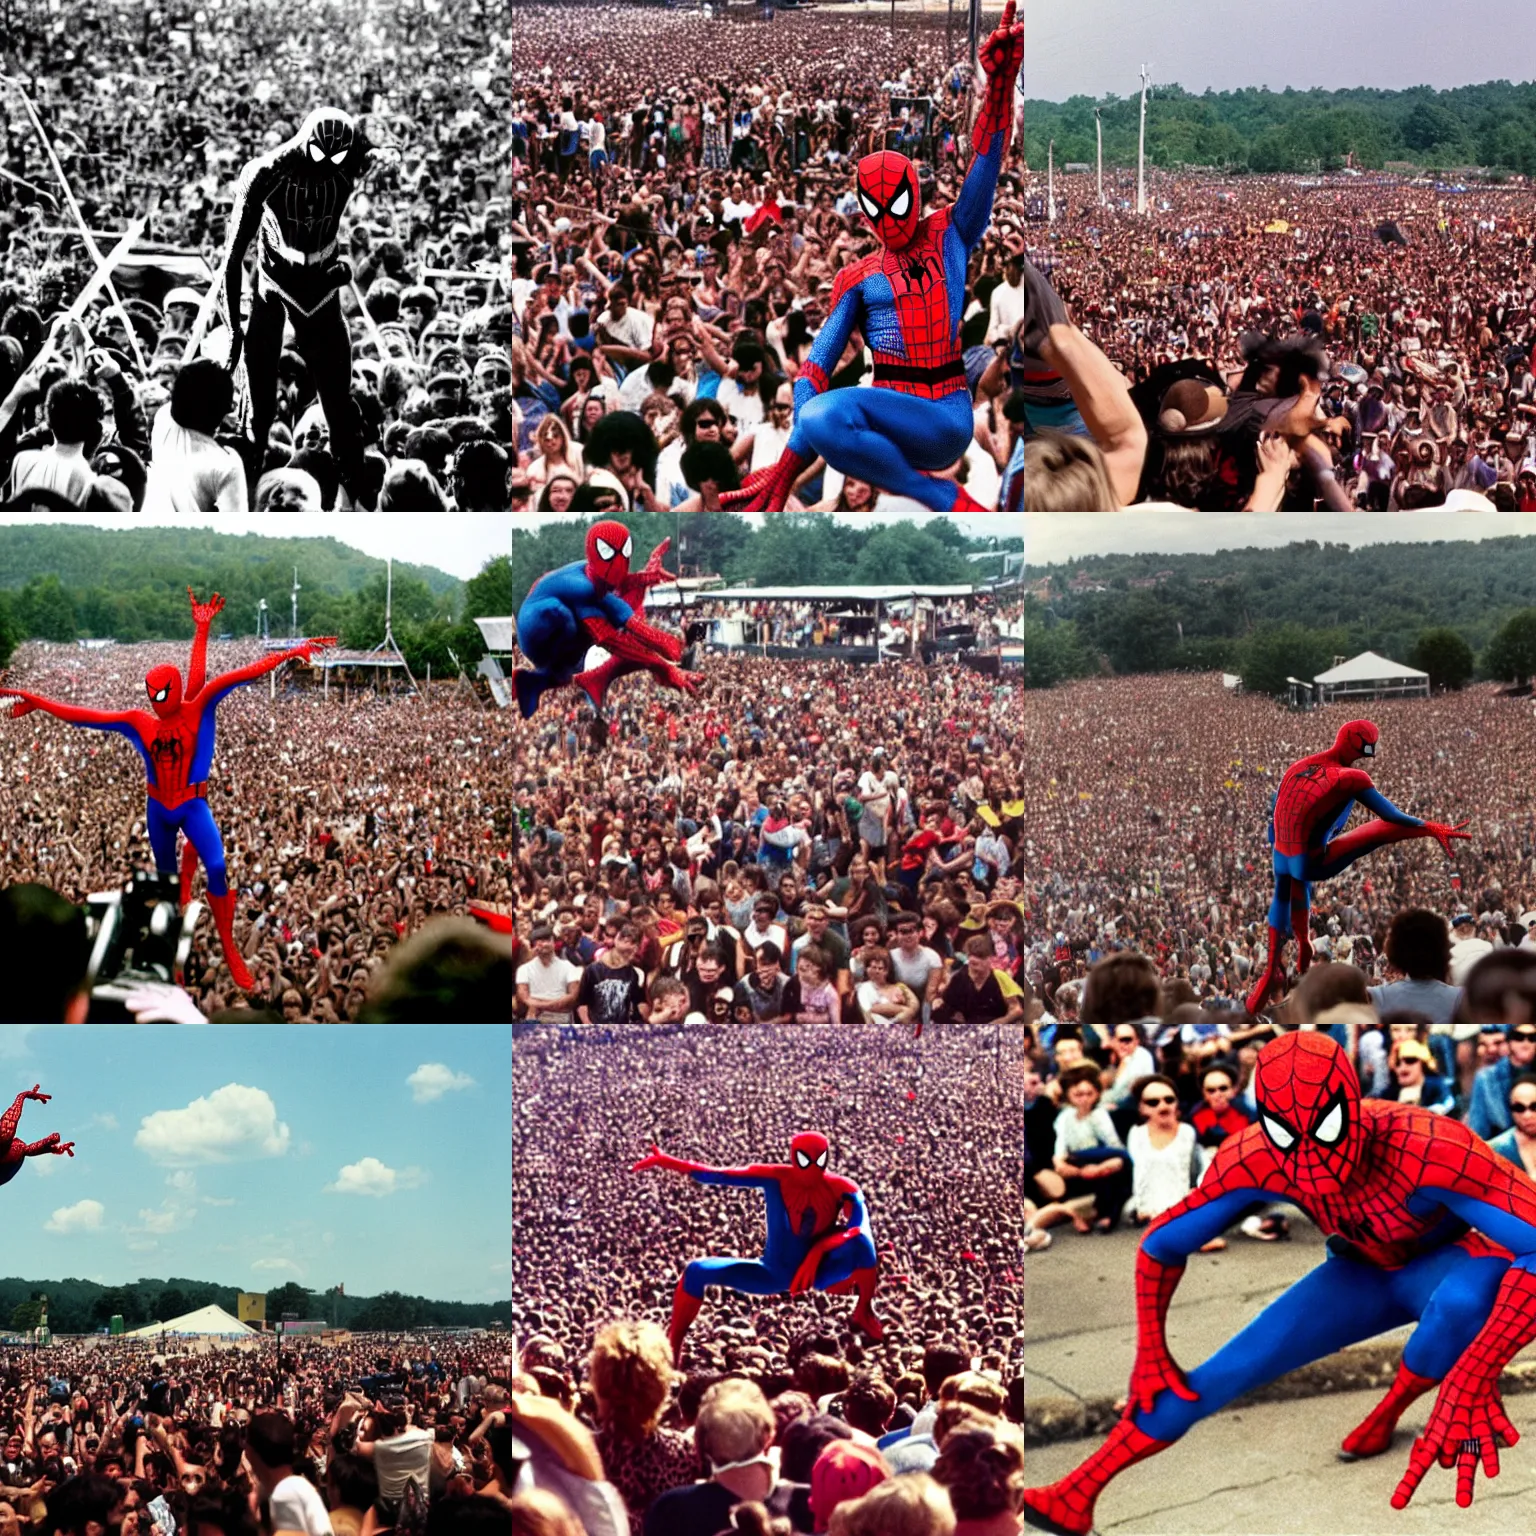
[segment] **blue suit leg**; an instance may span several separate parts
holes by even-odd
[[[1411,1261],[1393,1277],[1394,1294],[1420,1322],[1404,1348],[1403,1363],[1418,1375],[1438,1380],[1446,1375],[1485,1323],[1511,1260],[1494,1256],[1475,1257],[1456,1244]]]
[[[814,1284],[816,1289],[826,1290],[850,1278],[859,1271],[877,1267],[877,1258],[872,1240],[866,1231],[861,1230],[855,1238],[841,1245],[823,1257],[818,1266]]]
[[[555,672],[568,667],[567,677],[578,667],[585,654],[588,644],[575,615],[563,599],[555,596],[540,596],[537,590],[524,601],[518,615],[517,626],[518,647],[530,664],[541,671]]]
[[[167,811],[157,799],[147,798],[147,830],[157,871],[161,875],[177,876],[176,839],[178,824],[176,813]]]
[[[939,400],[924,399],[884,388],[858,387],[827,391],[808,400],[798,413],[789,446],[806,457],[823,456],[829,465],[896,495],[907,496],[936,511],[951,511],[957,495],[957,487],[922,471],[944,469],[964,455],[974,430],[969,393],[959,390]]]
[[[715,1285],[754,1295],[773,1295],[787,1292],[791,1277],[760,1261],[720,1257],[711,1257],[691,1261],[684,1269],[681,1286],[688,1295],[701,1299],[707,1286]]]
[[[206,801],[198,798],[179,808],[182,829],[195,848],[205,868],[209,893],[214,896],[224,896],[228,891],[225,854],[220,833]]]
[[[1215,1412],[1240,1395],[1345,1346],[1413,1320],[1415,1315],[1393,1294],[1391,1273],[1344,1257],[1331,1256],[1285,1292],[1218,1352],[1188,1375],[1189,1385],[1200,1397],[1189,1403],[1170,1391],[1162,1391],[1152,1411],[1135,1414],[1136,1427],[1161,1441],[1178,1439],[1199,1420]]]

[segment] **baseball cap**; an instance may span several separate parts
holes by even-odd
[[[810,1509],[819,1528],[825,1528],[834,1510],[841,1504],[859,1498],[891,1476],[890,1468],[876,1449],[851,1440],[836,1439],[823,1447],[811,1471]]]
[[[1416,1040],[1410,1040],[1399,1045],[1397,1049],[1399,1062],[1406,1060],[1416,1060],[1427,1066],[1433,1066],[1434,1062],[1433,1056],[1427,1046]]]

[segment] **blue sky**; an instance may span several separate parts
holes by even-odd
[[[496,1300],[510,1293],[510,1031],[493,1027],[352,1027],[0,1026],[0,1113],[36,1081],[53,1101],[25,1105],[19,1133],[32,1143],[55,1131],[76,1144],[74,1157],[34,1156],[0,1192],[0,1273],[32,1279],[76,1277],[112,1284],[147,1276],[215,1281],[261,1291],[293,1279],[319,1291],[342,1282],[350,1295],[391,1289],[454,1301]]]
[[[1401,89],[1424,83],[1442,89],[1500,79],[1519,81],[1536,78],[1536,7],[1526,0],[1357,0],[1344,7],[1308,0],[1278,6],[1254,0],[1184,0],[1179,4],[1150,4],[1145,0],[1030,0],[1026,7],[1026,96],[1056,102],[1076,94],[1129,96],[1139,90],[1139,65],[1150,63],[1153,82],[1175,82],[1192,92],[1266,86],[1273,90],[1362,87]]]

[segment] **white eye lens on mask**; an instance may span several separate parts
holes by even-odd
[[[861,191],[858,195],[859,204],[869,219],[874,220],[879,217],[879,208]]]
[[[596,540],[596,546],[599,554],[605,561],[614,559],[615,552],[613,548],[602,539],[600,538]]]
[[[910,205],[910,189],[904,186],[891,204],[890,211],[895,217],[904,217]]]
[[[796,1151],[794,1155],[797,1165],[804,1168],[809,1166],[809,1160],[803,1151]]]
[[[633,546],[632,538],[626,538],[622,553],[626,559],[632,556]]]
[[[828,1154],[824,1152],[815,1158],[816,1166],[824,1168],[826,1164]]]
[[[343,151],[330,157],[333,164],[340,167],[345,161],[347,157],[347,152]]]
[[[1294,1143],[1295,1137],[1291,1131],[1268,1115],[1262,1117],[1264,1127],[1273,1142],[1282,1150],[1287,1149]]]
[[[313,163],[318,164],[325,159],[324,153],[318,144],[312,142],[308,147],[309,155]]]
[[[1338,1142],[1342,1134],[1344,1126],[1343,1104],[1336,1103],[1314,1130],[1313,1134],[1315,1139],[1322,1144],[1331,1146]]]

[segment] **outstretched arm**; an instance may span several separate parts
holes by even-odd
[[[744,1168],[732,1169],[718,1168],[665,1154],[653,1144],[651,1152],[632,1166],[632,1171],[642,1171],[654,1167],[687,1174],[700,1184],[720,1184],[738,1187],[763,1187],[777,1183],[778,1171],[767,1165],[754,1165]]]
[[[1372,785],[1357,792],[1354,797],[1358,803],[1371,811],[1381,819],[1394,824],[1413,827],[1419,827],[1425,824],[1421,819],[1412,816],[1398,808]]]
[[[0,697],[14,698],[18,701],[11,710],[12,718],[19,718],[39,709],[74,726],[126,732],[132,729],[136,719],[149,718],[138,711],[104,712],[71,705],[23,690],[0,688]]]
[[[205,680],[206,652],[209,630],[212,620],[223,608],[225,600],[215,591],[207,605],[199,605],[190,585],[187,589],[195,624],[195,631],[185,689],[186,695],[195,696],[202,688]]]
[[[1007,0],[997,29],[983,44],[978,57],[986,76],[986,92],[972,130],[972,157],[962,188],[951,210],[951,222],[968,252],[979,242],[989,223],[997,181],[1012,138],[1014,84],[1023,60],[1024,25],[1015,21],[1014,0]]]
[[[826,391],[846,348],[849,338],[862,316],[861,279],[856,277],[856,267],[842,267],[836,275],[827,319],[814,338],[809,354],[796,379],[793,388],[794,405],[797,412],[814,396]]]
[[[205,697],[196,700],[203,704],[215,704],[230,691],[269,673],[290,660],[311,661],[316,650],[336,645],[336,636],[312,638],[289,650],[262,658],[244,667],[218,676],[208,683]],[[195,696],[188,692],[188,701],[192,702]]]

